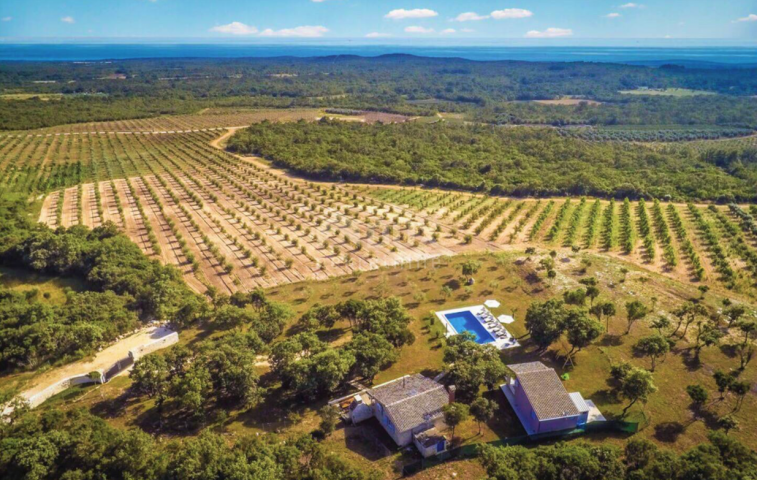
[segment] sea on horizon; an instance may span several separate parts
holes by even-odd
[[[429,57],[453,57],[479,61],[491,61],[504,60],[552,62],[556,61],[622,63],[649,65],[672,63],[696,66],[716,65],[720,64],[757,67],[757,48],[720,46],[704,47],[640,47],[562,46],[415,46],[393,45],[312,45],[210,44],[160,44],[156,43],[124,44],[93,43],[89,44],[60,43],[54,44],[14,44],[0,43],[0,61],[96,61],[130,59],[179,58],[311,57],[341,55],[375,56],[398,53]]]

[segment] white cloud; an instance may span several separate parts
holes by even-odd
[[[321,37],[330,30],[322,26],[299,26],[299,27],[276,30],[268,29],[263,30],[260,34],[260,36],[269,37],[307,37],[305,38]]]
[[[408,26],[403,30],[407,33],[419,33],[424,34],[433,33],[435,29],[431,28],[425,28],[421,26]]]
[[[8,17],[3,17],[2,20],[4,22],[9,22],[13,19],[12,18],[11,16],[6,16]]]
[[[466,12],[460,14],[452,20],[460,22],[473,21],[478,21],[490,18],[490,15],[480,15],[474,12]]]
[[[444,34],[455,34],[456,32],[456,30],[452,28],[448,28],[448,29],[443,30],[439,33]]]
[[[515,8],[509,8],[501,10],[496,10],[491,13],[491,17],[497,20],[506,19],[514,19],[527,18],[533,16],[533,12],[525,9]]]
[[[66,23],[71,24],[75,23],[75,21],[73,17],[71,16],[65,16],[60,19],[60,21]]]
[[[757,22],[757,14],[750,14],[745,17],[740,18],[734,21],[735,22]]]
[[[475,32],[475,30],[470,28],[464,28],[460,30],[460,31],[464,33],[471,33]]]
[[[258,30],[256,27],[247,25],[243,23],[235,21],[228,24],[211,27],[210,31],[219,33],[237,35],[252,35],[258,32]]]
[[[365,35],[366,38],[382,38],[391,37],[391,34],[378,32],[372,32]]]
[[[530,38],[552,38],[570,36],[574,33],[571,29],[566,29],[552,27],[542,31],[532,30],[526,33],[525,37]]]
[[[424,18],[435,17],[439,15],[436,11],[429,9],[413,9],[409,10],[403,9],[395,9],[386,14],[384,18],[396,20],[415,18]]]
[[[636,8],[644,8],[644,5],[630,2],[619,6],[619,8],[623,9]]]
[[[617,13],[610,13],[604,16],[607,18],[616,18],[621,17],[621,14]]]

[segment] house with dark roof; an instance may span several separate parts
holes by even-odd
[[[454,401],[454,387],[445,388],[445,386],[420,374],[405,376],[377,386],[365,391],[365,398],[361,395],[361,404],[350,405],[351,417],[355,423],[374,415],[397,445],[404,447],[414,442],[425,457],[446,450],[446,438],[434,428],[443,426],[443,407]]]
[[[506,378],[506,383],[501,386],[502,390],[528,434],[533,435],[579,428],[593,421],[600,421],[604,419],[591,401],[585,401],[579,392],[568,393],[554,369],[550,368],[539,362],[506,365],[513,374]]]

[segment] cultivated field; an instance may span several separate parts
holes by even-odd
[[[115,179],[83,184],[54,192],[44,200],[39,220],[53,227],[82,224],[93,227],[110,220],[124,230],[147,254],[180,267],[190,285],[199,290],[212,286],[226,292],[337,275],[406,262],[418,261],[471,248],[485,249],[483,240],[465,245],[422,215],[403,210],[388,203],[354,193],[339,185],[322,185],[291,178],[254,160],[238,158],[209,146],[215,136],[207,131],[187,134],[139,135],[116,134],[96,138],[108,143],[116,154],[102,161]]]
[[[522,249],[531,246],[556,249],[588,250],[615,257],[682,281],[711,283],[752,295],[757,281],[757,230],[752,218],[757,212],[757,206],[734,205],[726,206],[663,203],[658,201],[620,202],[584,198],[562,199],[513,199],[418,189],[355,187],[358,192],[413,210],[452,231],[463,241],[483,240],[492,249]]]
[[[213,129],[247,125],[265,120],[272,121],[281,121],[314,120],[323,116],[323,110],[317,109],[274,109],[264,110],[257,109],[253,110],[235,110],[228,112],[221,110],[210,112],[187,115],[164,116],[140,119],[71,124],[30,131],[12,132],[7,135],[29,135],[34,136],[55,133],[99,134],[113,132],[170,132],[212,128]]]
[[[0,135],[0,190],[27,193],[50,192],[44,199],[39,220],[53,227],[83,224],[94,228],[109,220],[127,233],[146,253],[166,263],[177,265],[193,288],[201,292],[211,286],[227,292],[338,275],[461,252],[520,249],[532,246],[554,249],[578,249],[607,254],[682,281],[703,282],[753,296],[757,272],[757,238],[754,225],[755,206],[719,206],[672,204],[654,201],[630,202],[588,199],[516,199],[428,189],[316,183],[292,177],[257,158],[240,158],[219,149],[232,124],[265,120],[282,121],[317,118],[324,112],[313,109],[218,113],[59,127],[60,132]],[[736,147],[753,141],[753,137],[717,142]],[[707,148],[716,141],[694,142],[690,148]],[[69,129],[92,129],[93,135],[65,131]]]
[[[275,110],[249,110],[245,112],[213,113],[66,125],[37,130],[0,133],[0,191],[46,192],[83,183],[129,177],[153,171],[147,168],[144,159],[149,161],[154,145],[160,143],[183,143],[182,139],[173,139],[173,135],[195,134],[206,143],[222,132],[262,121],[314,121],[328,115],[323,109],[279,109]],[[402,122],[410,117],[373,112],[364,112],[359,115],[339,117],[345,119],[369,123],[380,122]],[[152,139],[144,141],[132,137],[148,134]],[[154,163],[151,168],[162,168]]]
[[[211,286],[226,292],[332,276],[468,251],[521,249],[530,246],[558,249],[579,249],[604,253],[686,282],[704,281],[752,295],[757,277],[757,240],[750,215],[757,213],[756,206],[716,206],[672,204],[655,201],[628,202],[587,199],[514,199],[428,189],[316,183],[294,178],[256,158],[239,158],[213,147],[220,140],[218,131],[195,131],[187,133],[117,134],[83,136],[13,137],[0,147],[9,152],[0,166],[7,189],[30,192],[64,186],[45,197],[39,220],[51,226],[84,224],[93,227],[110,220],[124,230],[147,254],[180,267],[188,282],[199,291]]]

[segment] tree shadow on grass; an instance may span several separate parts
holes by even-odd
[[[337,340],[348,333],[352,329],[344,327],[346,328],[332,328],[328,330],[320,330],[316,332],[316,334],[320,340],[324,342],[329,343],[333,342]]]
[[[617,392],[613,389],[601,389],[594,391],[591,395],[592,400],[597,404],[601,405],[616,404],[620,403],[621,400],[618,396]]]
[[[99,417],[113,419],[121,417],[125,415],[129,406],[133,406],[139,403],[137,398],[131,395],[130,391],[128,389],[116,397],[108,399],[98,402],[91,407],[90,412]]]
[[[497,388],[493,390],[485,392],[482,396],[496,404],[494,415],[487,423],[488,427],[501,438],[514,437],[521,436],[526,434],[519,419],[509,403],[501,389]]]
[[[730,358],[736,358],[738,355],[738,345],[732,344],[723,344],[719,346],[720,351],[725,355]]]
[[[620,335],[615,335],[607,333],[605,334],[597,345],[605,347],[616,347],[622,345],[623,341],[622,340],[623,337]]]
[[[701,359],[697,357],[694,353],[692,349],[681,350],[681,355],[682,362],[688,371],[693,372],[698,370],[702,368],[702,364]]]
[[[686,427],[679,422],[665,422],[655,425],[654,430],[655,430],[654,437],[659,441],[667,443],[675,443],[678,439],[685,431]]]
[[[693,405],[689,407],[694,411],[695,421],[699,420],[702,421],[708,430],[714,430],[719,428],[719,417],[716,412],[710,410],[704,406]]]
[[[343,429],[345,444],[346,448],[351,451],[372,462],[391,456],[397,449],[391,438],[376,419],[373,417],[356,425],[345,425]]]

